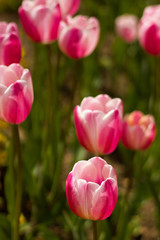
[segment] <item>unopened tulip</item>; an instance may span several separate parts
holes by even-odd
[[[137,33],[138,19],[135,15],[129,14],[125,14],[116,18],[115,23],[116,32],[118,36],[122,38],[125,42],[129,43],[134,42],[137,38]]]
[[[24,121],[30,112],[33,101],[33,92],[32,81],[30,73],[28,69],[24,69],[18,64],[12,64],[8,66],[0,65],[0,119],[10,123],[19,124]]]
[[[131,113],[126,115],[124,118],[123,126],[122,131],[122,142],[125,146],[126,147],[133,150],[143,150],[149,147],[155,138],[156,130],[155,123],[154,119],[152,115],[145,115],[141,112],[139,111],[135,111]]]
[[[152,55],[160,55],[160,5],[155,5],[153,6],[149,6],[144,9],[143,15],[140,21],[139,26],[139,32],[138,30],[139,40],[141,45],[144,50],[148,53]]]
[[[80,4],[80,0],[59,0],[60,5],[62,14],[64,16],[68,15],[72,15],[76,13],[78,9]]]
[[[109,217],[113,211],[117,201],[118,193],[117,179],[115,171],[113,167],[105,162],[102,158],[98,157],[94,157],[86,161],[80,161],[75,164],[72,171],[69,174],[66,181],[66,194],[68,203],[71,210],[74,214],[80,217],[85,219],[96,220],[103,220]]]
[[[79,15],[73,18],[70,16],[66,16],[65,20],[61,21],[59,29],[58,40],[59,46],[62,52],[68,56],[74,59],[78,59],[89,55],[93,52],[97,45],[99,37],[100,29],[98,20],[94,17],[88,18],[89,17]]]
[[[96,97],[90,97],[84,98],[80,106],[76,106],[74,110],[74,117],[77,136],[80,144],[90,152],[97,154],[108,154],[114,151],[120,139],[121,134],[123,107],[122,101],[118,98],[113,99],[106,95],[101,94]]]
[[[0,64],[6,65],[10,65],[12,63],[19,63],[21,59],[21,44],[19,36],[18,29],[16,24],[12,22],[10,23],[4,22],[0,22]]]
[[[28,0],[23,0],[22,5],[19,9],[19,15],[24,29],[28,35],[32,40],[36,42],[40,42],[46,44],[52,42],[57,39],[58,29],[61,18],[61,12],[59,3],[55,0],[34,0],[36,1]]]

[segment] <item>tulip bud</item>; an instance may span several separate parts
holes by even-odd
[[[120,139],[121,134],[123,107],[122,101],[118,98],[111,99],[108,95],[101,94],[96,97],[90,97],[84,98],[80,106],[76,106],[74,110],[74,117],[77,136],[80,144],[90,152],[97,154],[108,154],[114,151]]]
[[[1,22],[0,23],[0,64],[6,65],[10,65],[12,63],[19,63],[21,59],[21,44],[18,31],[18,28],[16,24],[12,22],[11,23]]]
[[[0,119],[10,123],[19,124],[24,121],[30,112],[33,101],[33,92],[32,81],[30,73],[28,69],[24,69],[18,64],[12,64],[8,66],[0,65]]]
[[[98,42],[100,30],[99,23],[97,19],[93,17],[89,18],[88,17],[79,15],[73,18],[70,17],[72,16],[67,16],[65,20],[61,21],[59,29],[58,40],[59,46],[62,52],[68,56],[74,59],[78,59],[90,55],[94,50],[95,49]]]
[[[116,18],[115,22],[116,32],[118,36],[122,38],[125,42],[129,43],[134,42],[137,38],[137,31],[138,19],[135,15],[129,14],[125,14]]]
[[[113,167],[105,162],[102,158],[98,157],[94,157],[86,161],[80,161],[75,164],[72,171],[69,174],[66,181],[66,194],[68,203],[71,210],[74,214],[80,217],[85,219],[96,220],[103,220],[109,217],[113,211],[117,201],[118,194],[118,190],[117,179],[115,171]]]
[[[149,115],[145,115],[141,112],[139,111],[135,111],[131,113],[126,115],[124,118],[123,126],[122,131],[122,143],[128,148],[134,150],[143,150],[149,147],[154,140],[155,138],[156,133],[155,122],[153,116]]]
[[[152,55],[160,55],[160,5],[156,5],[152,6],[149,6],[144,9],[143,15],[141,19],[139,24],[139,28],[138,35],[140,43],[143,49],[148,53]]]
[[[28,0],[23,0],[22,5],[19,9],[19,13],[20,19],[24,29],[28,35],[32,40],[36,42],[40,42],[46,44],[55,41],[57,38],[59,24],[61,20],[61,12],[59,3],[55,0],[34,0],[36,1]]]

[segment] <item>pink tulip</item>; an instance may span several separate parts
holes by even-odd
[[[57,39],[58,30],[59,24],[61,20],[61,12],[59,3],[55,0],[34,0],[36,1],[28,0],[23,0],[22,5],[19,9],[19,15],[24,29],[31,39],[36,42],[40,42],[46,44],[52,42]]]
[[[7,122],[12,123],[19,124],[24,121],[30,112],[33,101],[33,94],[32,81],[30,73],[28,69],[24,69],[18,64],[12,64],[8,66],[0,65],[0,119],[1,119]]]
[[[60,5],[62,14],[64,15],[62,16],[71,15],[72,15],[76,13],[78,9],[80,4],[80,0],[59,0]]]
[[[88,17],[79,15],[73,18],[70,17],[72,16],[67,16],[65,20],[61,21],[59,31],[58,40],[59,46],[62,52],[68,56],[74,59],[78,59],[90,55],[94,50],[95,49],[98,42],[100,30],[99,23],[97,19],[93,17],[89,18]]]
[[[144,9],[143,15],[140,21],[139,26],[139,32],[138,30],[139,40],[141,45],[144,50],[148,53],[152,55],[160,55],[160,5],[155,5],[153,6],[149,6]]]
[[[96,220],[103,220],[109,217],[113,211],[117,201],[118,193],[117,179],[115,171],[113,167],[105,162],[102,158],[98,157],[94,157],[86,161],[80,161],[75,164],[72,171],[69,174],[66,181],[66,194],[68,203],[71,210],[74,214],[80,217],[85,219]]]
[[[126,115],[124,119],[122,131],[122,142],[127,148],[135,150],[143,150],[149,147],[155,138],[156,130],[155,126],[155,122],[153,116],[149,115],[145,115],[141,112],[139,111],[135,111],[131,113]]]
[[[129,14],[125,14],[116,18],[115,23],[116,31],[118,36],[122,38],[125,42],[129,43],[134,42],[137,38],[137,33],[138,19],[135,15]]]
[[[118,98],[111,99],[108,95],[101,94],[96,97],[90,97],[84,98],[80,106],[76,106],[74,110],[74,117],[77,136],[79,141],[81,145],[89,151],[96,154],[108,154],[114,151],[120,139],[121,135],[122,116],[123,110],[123,106],[122,101]]]
[[[12,22],[10,23],[4,22],[0,22],[0,64],[6,65],[10,65],[12,63],[19,63],[21,59],[21,44],[18,32],[18,29],[16,24]]]

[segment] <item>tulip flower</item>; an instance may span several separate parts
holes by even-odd
[[[68,56],[74,59],[78,59],[90,55],[94,50],[95,49],[98,42],[100,30],[99,24],[98,20],[94,17],[88,18],[88,17],[80,15],[73,18],[71,16],[67,16],[60,24],[58,36],[58,40],[59,46],[62,52]]]
[[[148,53],[152,55],[160,55],[160,5],[155,5],[153,6],[149,6],[144,9],[143,15],[141,19],[139,24],[138,37],[141,45],[144,50]]]
[[[130,43],[134,42],[137,38],[137,33],[138,19],[135,15],[129,14],[125,14],[116,18],[115,23],[116,32],[118,36],[122,38],[125,42]]]
[[[74,117],[77,136],[80,144],[90,152],[97,154],[108,154],[114,151],[120,139],[121,134],[123,107],[122,101],[118,98],[111,99],[108,95],[101,94],[96,97],[90,97],[84,98],[80,106],[76,106],[74,110]]]
[[[72,15],[76,13],[78,9],[80,4],[80,0],[59,0],[60,5],[62,14],[64,16],[68,15]]]
[[[30,112],[33,101],[33,92],[32,81],[30,73],[28,69],[24,69],[18,64],[12,64],[8,66],[0,65],[0,119],[10,123],[19,124],[24,121]]]
[[[126,147],[133,150],[143,150],[149,147],[154,140],[155,139],[156,131],[155,123],[154,119],[152,115],[144,115],[142,112],[138,111],[133,111],[132,113],[128,114],[124,117],[123,127],[122,130],[122,142],[124,145]]]
[[[10,23],[4,22],[0,22],[0,64],[6,65],[10,65],[12,63],[19,63],[21,59],[21,44],[18,31],[18,28],[16,24],[12,22]]]
[[[84,219],[97,220],[103,220],[109,217],[113,211],[117,201],[118,193],[117,179],[115,171],[113,167],[105,162],[102,158],[98,157],[94,157],[86,161],[80,161],[75,164],[72,171],[69,174],[66,181],[66,194],[68,203],[71,210],[74,214]]]
[[[57,39],[58,30],[59,24],[61,20],[61,12],[59,3],[55,0],[34,0],[36,1],[28,0],[23,0],[22,5],[19,9],[19,13],[20,19],[24,29],[28,35],[32,40],[36,42],[40,42],[45,44],[50,43]]]

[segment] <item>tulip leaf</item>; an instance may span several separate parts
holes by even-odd
[[[5,240],[10,240],[11,238],[11,226],[9,221],[5,215],[1,214],[0,215],[0,239]]]

